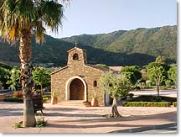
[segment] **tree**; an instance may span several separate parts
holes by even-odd
[[[153,82],[156,84],[157,97],[158,95],[159,97],[159,93],[160,87],[161,81],[162,83],[165,77],[164,74],[166,73],[164,68],[161,64],[153,62],[149,64],[148,63],[147,70],[148,78]]]
[[[43,96],[43,85],[51,84],[50,83],[50,72],[46,69],[42,67],[39,67],[35,68],[36,69],[32,72],[33,76],[33,80],[37,86],[38,84],[41,88],[41,93]]]
[[[11,90],[15,90],[19,87],[20,87],[19,79],[20,77],[20,70],[16,68],[12,68],[10,72],[10,76],[8,81],[7,82],[8,85],[9,83]]]
[[[133,85],[135,85],[138,80],[142,78],[142,76],[140,70],[138,66],[126,66],[121,70],[121,74],[124,75],[125,75],[126,78],[130,80]]]
[[[23,124],[24,127],[30,127],[35,126],[36,122],[32,100],[32,84],[33,86],[32,77],[32,61],[31,63],[32,55],[32,49],[31,44],[32,40],[32,36],[35,34],[36,42],[42,43],[44,39],[45,26],[50,27],[54,31],[58,31],[59,24],[61,26],[61,21],[63,14],[63,8],[61,4],[59,4],[57,0],[4,0],[0,2],[0,35],[9,42],[19,42],[19,56],[21,65],[20,69],[21,75],[20,77],[22,88],[24,99],[24,109],[23,113],[24,117]]]
[[[107,73],[105,73],[100,79],[101,86],[103,90],[104,91],[108,93],[113,99],[112,108],[112,116],[115,117],[119,117],[120,115],[117,109],[117,99],[122,97],[126,97],[127,96],[130,89],[130,83],[127,78],[122,75],[112,74],[114,73],[109,72]]]
[[[161,64],[165,64],[166,60],[164,56],[158,56],[155,61],[157,63]]]
[[[9,69],[3,68],[5,67],[0,67],[0,79],[1,87],[9,88],[8,87],[7,82],[10,75]]]
[[[177,66],[176,65],[172,65],[168,71],[168,77],[171,81],[172,79],[172,81],[176,86],[177,78]]]

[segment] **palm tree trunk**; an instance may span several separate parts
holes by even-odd
[[[24,116],[23,125],[25,127],[34,127],[36,123],[34,111],[32,99],[32,89],[33,85],[32,78],[32,68],[31,61],[32,55],[31,38],[31,32],[32,31],[23,29],[21,32],[20,40],[19,55],[20,60],[21,64],[21,80],[23,95],[24,101],[24,105],[23,118]]]
[[[116,97],[113,98],[112,109],[112,117],[120,117],[120,115],[117,109],[117,101]]]

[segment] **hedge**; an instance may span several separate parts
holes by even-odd
[[[177,98],[173,97],[169,97],[161,96],[157,97],[159,96],[147,95],[141,95],[137,97],[136,97],[129,101],[132,102],[176,102],[177,100]]]
[[[43,101],[44,103],[48,102],[51,98],[51,95],[43,95]]]
[[[23,99],[22,98],[12,97],[8,97],[4,99],[3,100],[3,101],[8,102],[17,102],[22,103],[23,101]],[[43,96],[43,101],[44,103],[49,101],[51,99],[49,97],[45,96],[44,98]]]
[[[129,107],[170,107],[171,106],[171,102],[127,102],[122,106]]]
[[[46,103],[50,100],[48,97],[43,97],[43,102]]]
[[[9,98],[5,98],[4,101],[9,102],[14,102],[23,103],[23,99],[22,98],[12,97],[7,97]]]

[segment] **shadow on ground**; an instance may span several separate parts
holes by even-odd
[[[23,111],[24,110],[17,108],[18,109],[14,108],[10,108],[12,109],[0,109],[0,117],[7,116],[19,116],[23,114],[22,110]]]
[[[143,124],[135,124],[134,125],[135,121],[144,120],[157,120],[158,118],[161,119],[166,120],[172,122],[176,122],[176,112],[171,112],[167,113],[157,114],[152,115],[140,116],[136,115],[132,116],[117,118],[106,118],[101,116],[103,115],[95,115],[98,118],[92,119],[87,119],[69,120],[60,120],[52,121],[48,122],[48,127],[46,128],[52,128],[50,127],[57,128],[90,128],[107,127],[140,127],[149,126],[149,122],[148,124],[141,123]],[[74,115],[74,117],[79,117],[83,116],[83,114],[64,114],[64,116],[68,117],[72,117],[72,115]],[[127,124],[115,123],[119,121],[132,121],[131,124]],[[93,116],[89,114],[84,114],[84,118],[85,117],[93,117]],[[173,117],[170,117],[171,116]]]

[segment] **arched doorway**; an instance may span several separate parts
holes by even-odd
[[[65,93],[65,100],[82,100],[86,101],[87,99],[87,87],[86,83],[83,78],[82,78],[78,76],[73,76],[75,77],[72,77],[69,79],[68,80],[66,83],[66,87],[64,88],[66,88]]]
[[[76,78],[75,79],[71,81],[70,86],[70,100],[84,100],[84,84],[83,83],[80,79]]]

